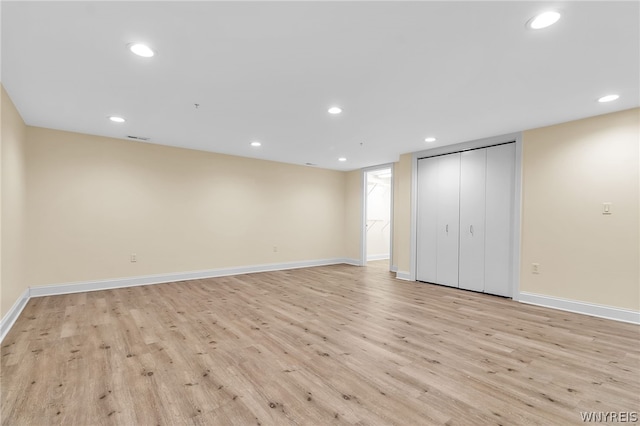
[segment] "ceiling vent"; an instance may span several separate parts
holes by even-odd
[[[128,135],[127,138],[135,140],[146,141],[147,141],[151,138],[145,137],[144,137]]]

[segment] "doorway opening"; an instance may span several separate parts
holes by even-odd
[[[365,171],[365,184],[364,223],[363,260],[365,264],[372,262],[378,265],[387,261],[389,270],[391,269],[392,253],[392,181],[392,168],[388,166],[381,166],[380,168],[372,169]]]

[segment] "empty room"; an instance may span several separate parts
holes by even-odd
[[[0,2],[1,37],[0,266],[0,425],[546,425],[639,423],[640,398],[640,1],[503,2],[370,1],[4,1]]]

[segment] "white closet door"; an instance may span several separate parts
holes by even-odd
[[[512,220],[515,174],[515,143],[487,148],[486,199],[485,276],[485,292],[508,297],[512,296],[511,280],[512,232]]]
[[[437,278],[436,274],[437,268],[437,232],[438,180],[438,157],[422,159],[418,160],[417,213],[417,267],[416,276],[417,280],[426,282],[435,283]]]
[[[460,153],[456,153],[438,157],[438,184],[437,229],[437,262],[436,283],[454,287],[458,287],[458,261],[459,239],[459,197],[460,175]]]
[[[485,197],[486,149],[478,149],[461,153],[460,190],[460,234],[459,267],[459,287],[470,290],[483,292],[484,288],[485,264]]]

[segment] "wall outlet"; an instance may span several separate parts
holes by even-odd
[[[531,266],[531,270],[532,274],[539,274],[540,272],[540,264],[538,263],[532,263]]]
[[[130,262],[132,263],[136,263],[137,261],[137,254],[133,253],[130,256]]]
[[[278,252],[278,247],[277,246],[273,246],[273,250],[274,254],[276,252]]]

